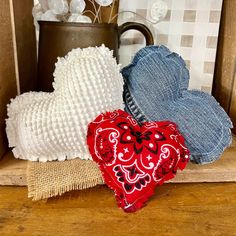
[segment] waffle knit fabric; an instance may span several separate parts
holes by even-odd
[[[123,80],[119,71],[120,67],[117,63],[110,50],[103,45],[100,47],[91,47],[84,49],[74,49],[63,58],[59,58],[56,64],[56,68],[54,74],[54,80],[53,84],[54,90],[52,93],[38,92],[30,92],[19,96],[12,100],[8,107],[8,118],[6,121],[6,130],[9,143],[9,147],[13,147],[13,152],[15,157],[32,161],[41,161],[43,162],[57,160],[61,161],[78,157],[82,159],[91,159],[86,143],[87,125],[101,113],[111,110],[122,109],[123,105],[122,93],[123,89]]]
[[[122,69],[122,73],[125,81],[124,92],[125,109],[130,113],[141,123],[147,121],[154,121],[169,120],[177,124],[186,141],[186,145],[190,152],[192,161],[201,164],[211,163],[219,158],[226,147],[230,145],[232,138],[231,132],[232,122],[226,113],[216,100],[210,95],[201,91],[192,90],[188,90],[189,77],[189,73],[184,61],[178,54],[172,52],[164,46],[149,46],[140,50],[135,56],[131,64]]]

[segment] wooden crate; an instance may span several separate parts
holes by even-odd
[[[211,164],[205,165],[200,165],[189,163],[187,167],[183,172],[179,171],[175,178],[168,182],[175,183],[180,183],[203,182],[236,182],[236,136],[234,136],[233,141],[231,147],[226,150],[225,151],[222,156],[221,159]],[[22,160],[18,160],[14,158],[11,152],[8,152],[5,156],[0,162],[0,185],[14,185],[23,186],[27,185],[26,176],[27,165],[27,161]]]
[[[236,135],[236,55],[236,13],[236,0],[226,0],[223,2],[223,6],[221,20],[218,46],[216,61],[214,81],[212,93],[220,103],[231,118],[233,122],[234,126],[233,131]]]
[[[1,23],[0,28],[0,95],[0,125],[0,156],[6,152],[7,148],[4,128],[5,130],[6,105],[9,101],[10,98],[15,96],[17,92],[17,88],[23,92],[33,89],[36,81],[36,47],[35,34],[33,24],[33,20],[31,15],[31,11],[33,4],[33,0],[2,0],[2,4],[0,10],[0,19]],[[212,164],[202,166],[190,163],[186,169],[183,172],[179,172],[176,178],[170,181],[175,183],[192,182],[227,182],[236,181],[236,139],[235,136],[232,146],[226,150],[220,160]],[[9,150],[0,161],[0,185],[17,185],[22,186],[27,185],[26,178],[27,162],[25,161],[15,159]],[[232,27],[233,23],[224,27]],[[225,36],[220,34],[220,38]],[[228,0],[232,3],[233,0]]]
[[[33,0],[2,0],[0,10],[0,87],[0,159],[7,150],[7,143],[5,131],[6,105],[8,104],[11,98],[15,97],[17,93],[29,91],[34,89],[36,82],[36,68],[37,64],[36,47],[35,32],[33,24],[32,12]]]
[[[14,54],[12,34],[11,20],[10,9],[10,4],[8,0],[2,0],[0,10],[0,23],[1,21],[0,28],[0,67],[0,105],[0,158],[7,150],[7,142],[5,132],[6,105],[9,102],[10,98],[15,96],[17,92],[16,79],[15,69]]]

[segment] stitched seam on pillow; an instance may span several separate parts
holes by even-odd
[[[133,96],[131,96],[131,94],[129,90],[127,85],[124,85],[124,91],[125,97],[124,95],[125,101],[125,102],[130,111],[135,118],[136,119],[141,122],[145,122],[149,120],[149,119],[142,110],[141,110]],[[132,108],[133,105],[136,108]]]

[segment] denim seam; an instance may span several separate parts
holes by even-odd
[[[218,159],[222,155],[219,153],[223,153],[223,151],[232,143],[232,139],[231,137],[228,141],[227,139],[227,144],[225,146],[221,145],[217,145],[217,147],[212,150],[212,151],[208,153],[204,153],[200,158],[194,158],[196,159],[200,159],[199,162],[201,164],[205,164],[213,162]],[[209,154],[216,153],[216,150],[218,154],[213,157],[214,158],[209,158]],[[227,131],[231,133],[231,132],[229,127]],[[220,140],[223,140],[223,137],[226,135],[222,135],[222,139]],[[204,161],[204,159],[207,159],[207,161]],[[219,152],[220,151],[222,152]]]
[[[219,146],[223,146],[219,144],[222,142],[222,141],[224,137],[224,133],[223,130],[226,129],[230,129],[225,127],[224,127],[222,122],[219,118],[215,113],[215,112],[211,107],[212,113],[219,122],[221,126],[221,137],[219,143],[211,152],[201,153],[201,155],[208,155],[214,153],[216,149],[218,149]],[[193,155],[196,155],[192,153],[190,153]]]
[[[130,111],[135,118],[137,120],[141,122],[145,122],[149,120],[144,113],[140,108],[137,103],[137,102],[133,96],[131,94],[127,85],[124,85],[124,92],[125,102],[127,105]],[[131,107],[134,106],[134,108]]]

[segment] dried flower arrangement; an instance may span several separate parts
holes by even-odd
[[[145,24],[149,27],[158,23],[166,16],[168,8],[166,2],[162,0],[150,0],[150,5],[147,18],[140,15],[135,12],[129,10],[125,10],[118,12],[119,4],[120,0],[37,0],[38,2],[33,8],[32,14],[33,14],[36,27],[38,28],[37,21],[58,21],[69,22],[92,23],[117,23],[118,14],[124,16],[120,17],[126,21],[134,21],[136,22],[141,20],[140,24],[141,23]]]
[[[33,8],[32,12],[34,19],[36,27],[37,25],[37,21],[59,21],[70,22],[93,23],[112,23],[117,16],[119,0],[38,0],[38,2]],[[104,15],[109,16],[104,19]]]

